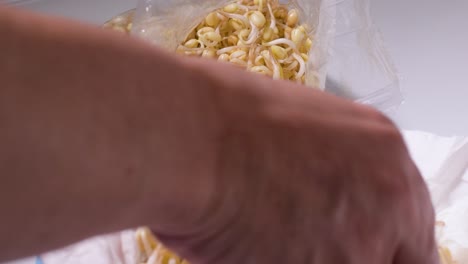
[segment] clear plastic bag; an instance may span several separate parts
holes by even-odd
[[[330,47],[330,54],[327,75],[326,87],[328,91],[342,97],[348,98],[358,102],[371,105],[379,109],[388,111],[393,110],[401,104],[403,100],[402,94],[400,89],[399,76],[391,58],[386,49],[380,33],[373,23],[370,14],[370,0],[338,0],[333,5],[336,13],[335,18],[335,34],[333,42]]]
[[[336,95],[374,106],[382,110],[387,110],[402,103],[402,99],[397,75],[392,63],[384,48],[378,31],[374,28],[369,13],[369,0],[291,0],[281,2],[299,10],[301,23],[306,24],[314,41],[313,47],[309,54],[310,59],[307,66],[306,85],[318,87]],[[190,32],[208,13],[225,5],[234,0],[140,0],[137,9],[133,26],[133,33],[163,48],[174,51]]]
[[[207,14],[234,1],[232,0],[174,0],[170,1],[158,0],[143,0],[139,2],[134,22],[133,32],[147,40],[164,48],[175,51],[177,47]],[[280,1],[280,2],[298,10],[301,24],[305,24],[309,30],[309,35],[313,37],[314,43],[313,47],[309,54],[310,59],[307,64],[306,78],[305,83],[311,86],[323,88],[325,83],[326,69],[326,55],[330,40],[333,35],[333,18],[334,12],[330,9],[332,0],[294,0],[292,1]]]

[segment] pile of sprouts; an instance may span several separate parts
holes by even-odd
[[[269,76],[275,79],[282,79],[304,83],[309,53],[313,45],[313,41],[306,25],[301,25],[298,10],[279,3],[279,0],[238,0],[210,13],[191,31],[183,42],[177,47],[176,53],[215,59],[222,62],[227,62],[252,72]],[[127,34],[131,32],[134,12],[130,11],[114,18],[105,23],[104,27]]]
[[[269,76],[275,79],[284,79],[304,83],[309,50],[312,48],[313,42],[305,25],[300,25],[299,13],[297,9],[290,9],[285,5],[280,4],[277,0],[238,0],[208,14],[200,24],[189,34],[184,42],[177,48],[177,52],[182,54],[216,59],[222,62],[228,62],[243,68],[249,71]]]

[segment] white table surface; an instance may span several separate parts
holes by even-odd
[[[402,79],[401,85],[406,101],[392,118],[404,129],[411,129],[427,131],[442,135],[468,135],[468,0],[372,0],[372,13],[377,26],[381,29],[387,45]],[[31,0],[25,7],[37,11],[61,15],[93,23],[101,23],[116,14],[129,9],[135,6],[136,0]]]

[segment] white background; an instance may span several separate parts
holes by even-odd
[[[394,116],[395,121],[403,128],[427,131],[441,135],[468,135],[468,0],[372,0],[372,13],[377,26],[381,29],[391,55],[401,76],[405,102]],[[33,10],[65,16],[96,24],[101,24],[114,15],[136,6],[136,0],[31,0],[23,6]]]
[[[468,0],[373,0],[373,15],[376,25],[380,28],[402,78],[402,86],[407,101],[400,109],[396,116],[396,120],[403,128],[423,130],[443,135],[468,135]]]

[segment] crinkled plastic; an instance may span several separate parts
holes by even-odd
[[[371,105],[379,109],[388,111],[393,110],[401,104],[403,100],[402,94],[400,88],[399,76],[391,58],[386,50],[382,37],[380,33],[373,23],[370,13],[370,0],[338,0],[333,4],[335,11],[335,34],[333,43],[329,48],[330,53],[326,86],[327,90],[339,96],[348,98],[358,102]]]
[[[402,101],[398,76],[393,64],[384,47],[379,33],[374,27],[369,13],[370,7],[369,0],[292,0],[279,2],[299,9],[301,22],[307,25],[314,40],[314,45],[309,54],[310,58],[307,66],[306,85],[315,86],[342,97],[348,98],[362,103],[371,105],[382,110],[388,110],[399,105]],[[133,28],[134,33],[155,44],[172,51],[182,42],[193,28],[210,12],[234,0],[140,0],[138,5]]]

